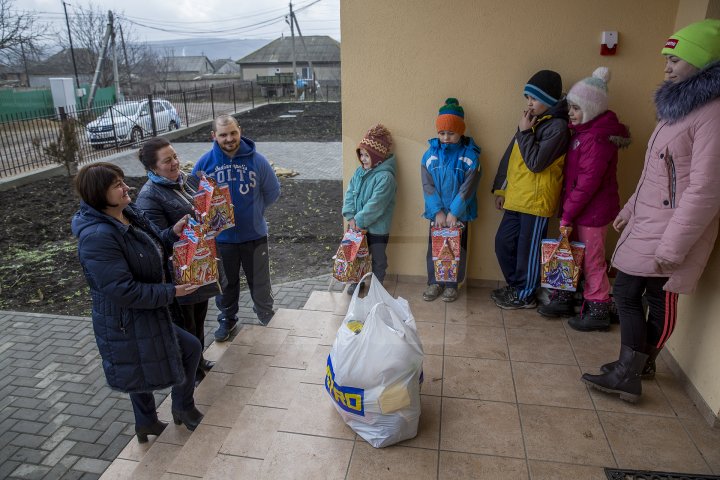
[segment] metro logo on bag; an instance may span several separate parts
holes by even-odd
[[[338,406],[347,412],[359,415],[364,417],[364,390],[359,388],[350,387],[346,387],[336,384],[334,372],[330,355],[327,359],[325,388]]]
[[[431,227],[432,249],[432,257],[435,275],[435,280],[439,282],[456,282],[458,277],[458,272],[460,257],[460,249],[461,227]]]
[[[333,274],[334,278],[341,282],[348,283],[353,282],[357,283],[363,275],[371,271],[371,259],[366,238],[363,232],[359,231],[348,230],[344,235],[340,245],[333,259]]]
[[[580,242],[570,242],[569,237],[571,229],[567,227],[561,227],[561,236],[557,239],[543,239],[541,250],[542,265],[541,274],[541,286],[552,289],[572,291],[577,291],[585,250],[585,245]]]

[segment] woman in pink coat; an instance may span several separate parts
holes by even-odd
[[[686,26],[669,38],[661,52],[666,58],[665,81],[654,94],[659,121],[649,141],[643,171],[635,191],[613,222],[614,228],[622,233],[613,256],[613,264],[618,270],[613,292],[621,323],[621,348],[618,360],[602,366],[603,375],[582,375],[584,383],[600,390],[620,394],[621,399],[635,403],[641,395],[641,376],[652,377],[655,372],[655,359],[675,328],[678,293],[692,293],[707,263],[717,236],[720,207],[720,20],[709,19]],[[646,318],[642,303],[643,294],[647,298],[648,313]]]

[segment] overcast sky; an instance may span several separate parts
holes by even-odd
[[[123,16],[134,25],[135,31],[140,40],[165,40],[169,39],[207,37],[275,39],[282,34],[290,35],[290,27],[282,17],[289,12],[289,0],[92,0],[93,4]],[[293,5],[302,35],[329,35],[340,41],[340,23],[339,0],[294,0]],[[62,0],[15,0],[13,9],[35,12],[39,21],[53,24],[64,28],[64,17]],[[73,15],[76,6],[88,6],[90,0],[66,0],[69,15]]]

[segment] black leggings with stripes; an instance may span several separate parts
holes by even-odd
[[[620,320],[621,334],[621,343],[637,351],[645,351],[647,347],[662,348],[672,334],[676,324],[678,293],[664,291],[663,286],[668,281],[668,277],[644,277],[630,275],[619,270],[614,283],[613,294]],[[643,295],[647,301],[647,316],[643,307]]]

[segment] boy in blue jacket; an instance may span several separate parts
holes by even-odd
[[[240,268],[244,271],[254,305],[253,309],[262,324],[267,325],[274,314],[270,277],[267,232],[267,225],[264,215],[265,209],[280,197],[280,184],[271,166],[264,156],[256,152],[254,142],[241,135],[241,130],[235,118],[229,115],[221,115],[214,120],[212,134],[214,141],[212,149],[201,157],[195,165],[192,173],[198,175],[203,172],[218,182],[229,186],[235,217],[235,226],[225,230],[216,237],[216,245],[229,283],[222,294],[216,297],[216,303],[220,313],[218,317],[219,326],[214,335],[217,342],[226,341],[238,325]]]
[[[477,218],[477,205],[476,192],[481,175],[481,167],[479,162],[480,148],[471,137],[464,136],[465,129],[464,112],[457,99],[449,97],[440,109],[436,121],[437,137],[428,141],[430,146],[423,156],[421,164],[421,176],[425,206],[424,217],[431,221],[430,226],[447,227],[462,226],[460,264],[458,268],[458,281],[437,283],[432,258],[432,235],[428,235],[428,247],[426,257],[428,285],[423,295],[423,300],[432,301],[442,294],[442,300],[448,302],[456,301],[458,294],[458,286],[463,282],[466,268],[469,222]]]
[[[386,249],[389,239],[389,233],[394,208],[397,185],[395,179],[396,159],[390,152],[392,141],[390,133],[383,125],[379,124],[372,127],[361,140],[356,151],[360,164],[350,181],[343,203],[342,215],[348,222],[348,228],[355,230],[367,230],[366,236],[372,261],[372,271],[380,282],[384,280],[387,267]],[[346,292],[351,296],[357,287],[358,283],[351,283]]]

